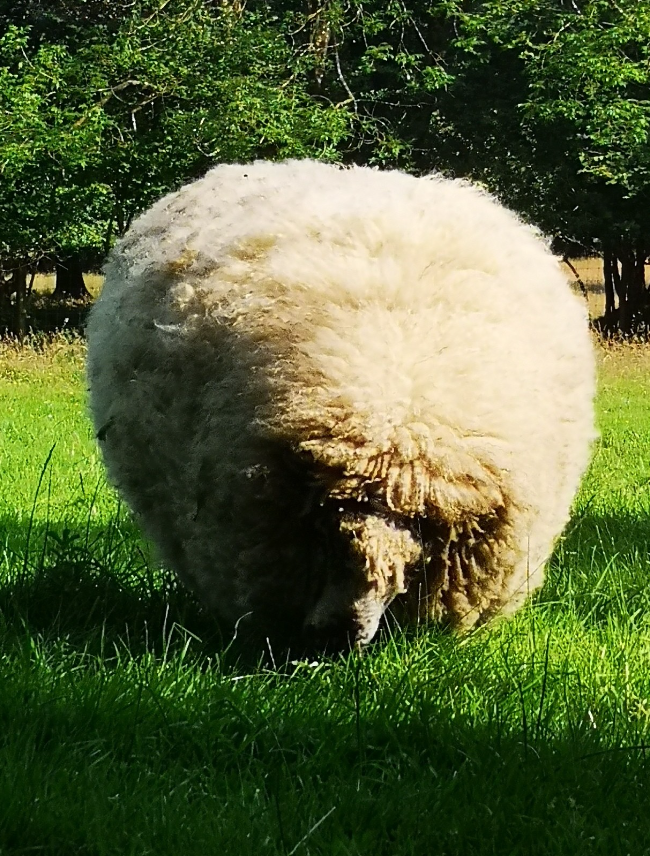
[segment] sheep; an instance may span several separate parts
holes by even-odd
[[[515,610],[543,583],[545,563],[569,516],[571,504],[589,458],[593,427],[594,360],[586,313],[539,234],[483,191],[464,181],[300,160],[216,166],[202,178],[163,198],[136,220],[108,257],[104,288],[87,322],[90,407],[108,472],[166,563],[217,617],[232,627],[245,620],[263,636],[289,638],[327,648],[372,640],[388,607],[401,623],[434,621],[464,630]]]

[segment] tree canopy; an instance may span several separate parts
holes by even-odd
[[[11,260],[82,251],[103,252],[114,232],[121,233],[136,213],[169,189],[199,174],[214,162],[261,157],[312,156],[332,158],[351,127],[349,114],[312,100],[292,70],[289,46],[262,13],[238,13],[225,5],[216,10],[189,0],[172,0],[149,8],[132,3],[130,15],[118,21],[100,14],[109,4],[93,3],[88,23],[64,19],[55,26],[56,42],[51,42],[49,30],[35,31],[35,11],[24,26],[10,24],[0,38],[0,223],[0,257]]]
[[[566,247],[604,256],[608,323],[630,331],[648,318],[644,262],[650,251],[650,231],[646,224],[650,163],[650,0],[247,0],[0,0],[0,239],[0,267],[35,264],[39,259],[79,255],[98,260],[139,210],[166,191],[224,161],[307,156],[399,167],[419,172],[435,169],[477,180]]]

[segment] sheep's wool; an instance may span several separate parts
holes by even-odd
[[[166,562],[221,617],[234,624],[244,617],[264,634],[285,630],[326,643],[346,638],[368,642],[388,604],[401,620],[441,620],[464,628],[514,609],[542,583],[544,564],[565,522],[588,457],[593,431],[594,364],[585,308],[569,287],[553,256],[533,230],[477,188],[435,175],[419,179],[396,171],[340,167],[307,160],[218,166],[201,179],[160,200],[136,222],[110,255],[103,292],[90,316],[88,369],[92,413],[108,471]]]

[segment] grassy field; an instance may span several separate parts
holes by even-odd
[[[44,295],[53,294],[56,284],[55,274],[37,274],[34,280],[33,289],[35,293]],[[84,279],[86,287],[93,297],[97,297],[100,293],[103,282],[103,276],[95,273],[84,273]]]
[[[0,345],[0,462],[3,492],[0,527],[0,854],[172,855],[377,856],[504,854],[650,854],[650,559],[650,350],[616,347],[602,351],[598,407],[601,436],[569,529],[555,552],[544,591],[514,619],[460,638],[431,629],[384,637],[360,656],[266,667],[238,656],[167,574],[158,571],[149,551],[106,483],[85,412],[82,345],[60,341],[41,352]]]

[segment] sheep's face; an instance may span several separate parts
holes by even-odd
[[[349,546],[350,561],[345,569],[345,578],[338,575],[330,579],[305,623],[305,630],[311,638],[339,647],[346,647],[351,644],[363,645],[369,642],[376,633],[385,610],[396,596],[406,591],[406,572],[421,556],[421,548],[409,530],[400,527],[396,522],[377,515],[344,512],[339,523],[339,528]]]
[[[307,639],[317,647],[329,650],[347,649],[355,645],[363,645],[369,642],[376,633],[387,603],[383,603],[372,588],[362,594],[358,579],[355,584],[341,585],[333,582],[327,585],[305,623],[305,634]]]

